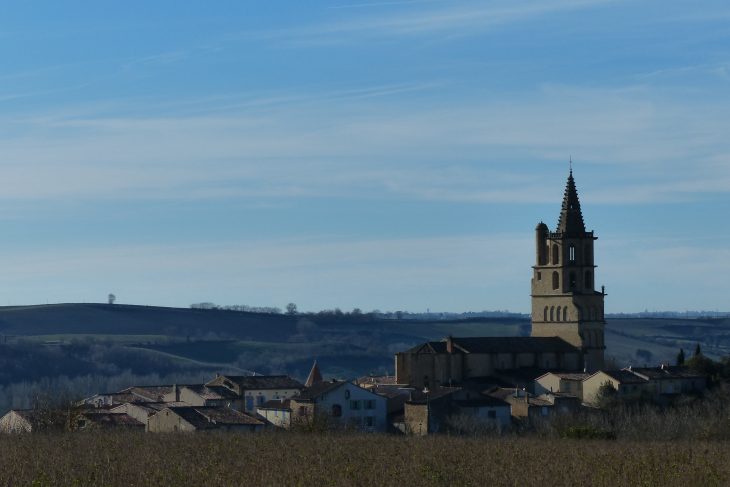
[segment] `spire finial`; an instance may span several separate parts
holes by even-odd
[[[570,154],[569,159],[570,174],[572,177],[572,154],[571,156]]]

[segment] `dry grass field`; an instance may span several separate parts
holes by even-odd
[[[445,437],[415,438],[369,435],[322,435],[294,433],[157,435],[138,433],[85,433],[81,434],[9,436],[0,437],[0,485],[63,486],[180,486],[184,485],[227,486],[243,485],[260,486],[456,486],[487,485],[522,486],[578,485],[583,486],[701,486],[727,485],[730,480],[730,463],[728,459],[728,443],[691,441],[668,442],[592,441],[527,438],[495,438],[489,439]]]

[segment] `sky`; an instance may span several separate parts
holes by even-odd
[[[571,157],[586,225],[596,232],[596,286],[606,285],[606,312],[657,310],[727,310],[730,263],[730,5],[725,1],[487,0],[130,1],[0,2],[0,305],[103,301],[113,292],[120,303],[178,306],[199,302],[283,307],[293,301],[301,310],[340,309],[431,311],[529,310],[535,224],[542,220],[555,229]]]

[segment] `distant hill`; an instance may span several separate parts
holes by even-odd
[[[530,333],[530,320],[524,317],[478,317],[461,320],[425,320],[376,318],[370,315],[324,314],[294,316],[233,311],[123,305],[71,304],[0,307],[0,410],[18,404],[27,405],[27,399],[39,391],[48,391],[61,386],[76,395],[137,383],[200,381],[218,371],[237,373],[287,373],[304,380],[314,358],[319,361],[325,376],[347,378],[374,373],[393,373],[393,354],[423,341],[439,339],[450,334],[457,336],[524,336]],[[632,318],[628,319],[609,319],[606,331],[607,357],[613,357],[615,366],[652,364],[674,361],[680,346],[689,357],[699,342],[704,353],[713,357],[730,354],[730,319],[665,319]]]

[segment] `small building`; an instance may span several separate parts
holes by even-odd
[[[521,388],[496,388],[488,393],[489,396],[506,401],[511,407],[511,416],[516,420],[526,420],[530,421],[542,418],[546,418],[552,415],[554,404],[546,397],[537,396]]]
[[[199,406],[170,406],[162,409],[148,418],[147,431],[159,433],[204,431],[216,430],[233,431],[261,431],[264,427],[264,422],[248,414],[225,407]]]
[[[428,434],[448,431],[463,432],[474,432],[488,429],[492,429],[500,431],[509,426],[511,421],[511,405],[501,399],[467,389],[443,387],[433,390],[415,391],[411,393],[405,403],[404,412],[405,433],[422,436]]]
[[[225,387],[221,386],[208,386],[201,384],[195,385],[185,385],[183,386],[173,385],[171,391],[163,396],[163,400],[168,403],[179,402],[192,406],[209,406],[230,407],[234,409],[241,410],[243,406],[243,401],[236,393]]]
[[[298,396],[292,397],[290,402],[291,414],[291,425],[300,424],[311,424],[320,420],[327,423],[327,427],[338,428],[353,428],[370,432],[384,432],[388,430],[387,411],[387,398],[348,382],[332,380],[318,383],[304,390]]]
[[[635,367],[630,369],[631,372],[641,378],[645,379],[650,382],[646,390],[655,395],[672,395],[701,392],[705,390],[707,386],[707,379],[704,375],[694,372],[690,368],[683,366],[674,366],[662,365],[658,367],[648,368],[641,368]]]
[[[288,376],[284,375],[268,376],[243,376],[219,375],[204,385],[209,388],[223,387],[233,392],[240,402],[242,411],[255,414],[257,406],[263,406],[267,401],[288,399],[297,394],[304,389],[304,385]]]
[[[599,393],[601,386],[608,384],[616,390],[618,397],[638,397],[644,392],[649,390],[648,388],[649,380],[634,373],[629,369],[617,370],[599,371],[584,379],[583,384],[583,401],[587,404],[597,404]]]
[[[133,403],[126,403],[109,409],[109,412],[114,413],[123,413],[129,415],[146,426],[149,418],[150,417],[166,407],[175,406],[183,406],[186,404],[180,403],[146,402],[135,402]]]
[[[266,420],[266,422],[274,426],[286,429],[290,428],[291,420],[291,416],[290,399],[285,399],[283,400],[275,400],[269,401],[260,406],[257,407],[257,412],[258,416]]]
[[[535,393],[539,395],[547,393],[556,393],[573,395],[581,400],[583,399],[583,381],[593,374],[582,372],[548,372],[535,379]]]

